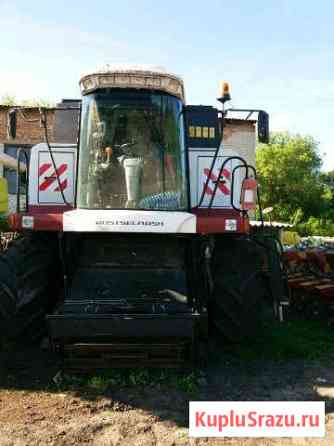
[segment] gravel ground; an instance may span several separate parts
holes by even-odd
[[[146,382],[142,385],[111,385],[96,387],[87,384],[68,388],[52,381],[58,370],[57,364],[51,355],[36,349],[23,349],[0,355],[0,446],[47,445],[61,446],[78,445],[111,446],[200,445],[266,446],[287,445],[334,445],[334,364],[323,361],[311,361],[293,360],[277,362],[269,360],[247,361],[225,355],[223,360],[211,362],[206,370],[196,377],[197,390],[191,395],[176,385]],[[190,399],[213,400],[326,400],[326,439],[192,439],[188,437],[187,421],[188,403]]]

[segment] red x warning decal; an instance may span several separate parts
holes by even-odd
[[[60,177],[68,170],[68,165],[64,163],[60,165],[56,171],[52,168],[52,163],[45,163],[39,166],[39,191],[45,191],[55,186],[56,186],[52,191],[58,191],[67,189],[68,184],[67,179],[65,179]],[[60,183],[60,189],[58,183],[57,176],[59,177]],[[48,175],[44,175],[49,171],[51,173]]]
[[[230,195],[230,190],[226,185],[226,181],[224,181],[222,177],[224,177],[229,183],[231,176],[231,175],[230,171],[225,168],[224,170],[223,168],[222,174],[219,180],[217,176],[216,176],[212,171],[210,176],[210,169],[208,168],[204,168],[204,174],[206,178],[209,178],[209,182],[206,188],[205,193],[212,196],[215,188],[215,185],[218,181],[218,185],[217,188],[225,195]],[[213,186],[209,186],[210,182],[215,184]],[[204,182],[204,186],[205,188],[205,184]]]

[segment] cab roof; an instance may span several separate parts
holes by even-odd
[[[98,89],[109,88],[126,88],[145,89],[163,91],[177,97],[185,103],[185,97],[183,80],[178,76],[167,72],[164,68],[144,65],[108,65],[92,72],[81,77],[79,83],[82,95],[90,93]]]

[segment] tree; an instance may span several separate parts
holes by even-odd
[[[334,212],[334,171],[328,171],[330,172],[322,173],[321,175],[321,179],[324,185],[327,192],[328,198],[329,202],[330,201],[332,212]]]
[[[0,101],[0,105],[10,106],[14,106],[35,107],[53,107],[54,103],[46,99],[34,99],[24,100],[20,101],[14,96],[7,94],[6,94],[1,97]]]
[[[12,106],[17,104],[15,96],[14,96],[7,94],[3,96],[2,95],[0,102],[1,105],[8,106]]]
[[[318,152],[318,143],[310,136],[291,135],[287,133],[278,133],[273,135],[268,145],[259,145],[256,152],[256,163],[261,185],[260,189],[263,206],[267,207],[271,206],[274,208],[272,218],[278,220],[288,221],[292,223],[298,223],[302,220],[306,221],[310,216],[317,217],[323,216],[331,210],[329,205],[332,197],[329,187],[324,182],[320,171],[322,162]]]

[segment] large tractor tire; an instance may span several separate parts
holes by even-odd
[[[222,336],[231,342],[240,342],[256,335],[262,323],[265,311],[273,309],[273,304],[269,287],[264,272],[266,261],[266,251],[247,238],[230,238],[226,237],[217,238],[214,251],[212,268],[214,287],[209,306],[209,317],[211,333]]]
[[[0,255],[0,338],[10,340],[19,340],[30,341],[39,338],[46,331],[45,320],[45,314],[54,306],[59,290],[60,276],[57,238],[55,234],[32,233],[11,242],[7,250]]]

